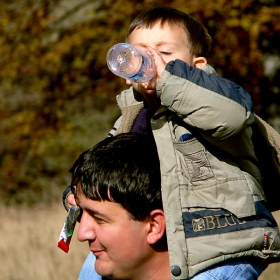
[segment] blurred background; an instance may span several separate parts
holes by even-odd
[[[2,224],[0,228],[0,279],[28,280],[35,279],[77,279],[78,272],[88,252],[86,244],[76,244],[76,236],[69,254],[62,253],[56,246],[57,241],[66,213],[61,204],[61,194],[70,181],[69,169],[79,154],[105,137],[120,113],[115,101],[116,95],[127,86],[123,80],[115,76],[108,70],[105,58],[108,49],[116,43],[123,42],[130,22],[140,13],[153,6],[165,5],[177,8],[191,15],[205,25],[213,39],[213,47],[208,61],[220,75],[243,86],[251,95],[254,102],[255,112],[280,132],[280,6],[277,0],[188,0],[132,0],[128,1],[118,0],[14,0],[10,1],[2,0],[0,7],[0,191],[1,205],[0,209]],[[276,264],[269,267],[261,278],[268,280],[279,279],[280,265]],[[280,221],[278,211],[274,216]]]

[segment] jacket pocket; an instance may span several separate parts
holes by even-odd
[[[178,175],[180,186],[180,196],[182,208],[190,208],[225,209],[239,218],[251,216],[256,214],[255,201],[264,199],[261,193],[261,188],[255,179],[244,171],[243,173],[233,161],[228,161],[220,160],[204,148],[204,146],[195,138],[192,139],[184,142],[174,142],[175,151],[177,160],[178,171]]]

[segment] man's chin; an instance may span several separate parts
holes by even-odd
[[[112,272],[110,267],[108,263],[104,261],[97,258],[95,264],[95,270],[97,273],[98,274],[104,277],[112,278],[111,275],[112,277]]]

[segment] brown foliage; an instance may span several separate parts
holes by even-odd
[[[272,104],[278,113],[280,66],[276,63],[279,56],[280,7],[273,1],[238,0],[234,1],[219,0],[191,1],[186,2],[182,0],[168,1],[151,0],[113,1],[74,1],[48,0],[15,0],[0,6],[0,93],[1,97],[0,112],[1,125],[0,130],[1,139],[0,174],[0,194],[7,200],[14,200],[20,202],[38,200],[38,194],[41,199],[48,199],[48,195],[44,196],[50,188],[57,188],[61,183],[60,192],[67,181],[66,173],[76,156],[99,138],[105,137],[110,123],[115,117],[115,113],[104,119],[104,114],[100,113],[114,104],[116,94],[127,86],[122,80],[114,76],[107,68],[105,59],[107,51],[113,44],[124,41],[126,31],[131,21],[136,15],[150,7],[160,5],[170,5],[194,16],[206,26],[213,38],[213,51],[208,60],[216,69],[220,75],[232,80],[246,88],[252,95],[258,113],[267,118]],[[267,57],[275,58],[274,71],[267,72],[263,65]],[[106,123],[107,126],[100,128],[100,122]]]

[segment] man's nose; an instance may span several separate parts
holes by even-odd
[[[81,217],[81,218],[77,235],[78,240],[81,242],[92,240],[93,240],[96,238],[94,229],[93,220],[84,210]]]

